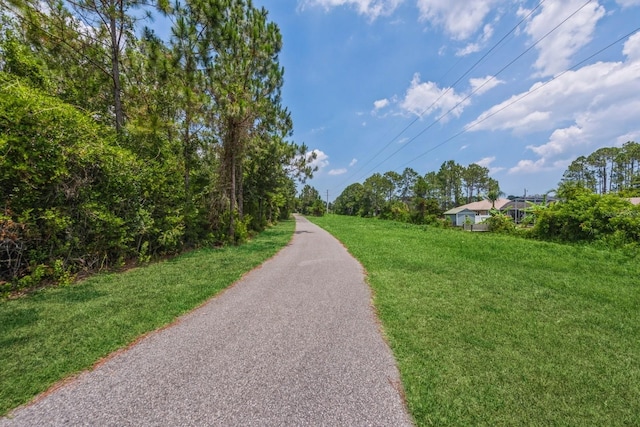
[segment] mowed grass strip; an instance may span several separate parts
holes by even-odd
[[[141,335],[170,323],[239,279],[246,273],[272,256],[290,241],[295,225],[291,219],[268,229],[243,246],[198,250],[171,260],[124,272],[96,276],[69,287],[44,290],[20,299],[0,302],[0,416],[15,407],[27,402],[59,380],[90,367],[100,359],[136,340]]]
[[[508,426],[523,425],[591,426],[640,425],[640,262],[620,253],[603,251],[583,246],[569,246],[498,235],[423,227],[378,220],[338,216],[310,219],[334,234],[365,267],[375,295],[374,302],[400,369],[409,408],[418,425],[477,425]]]

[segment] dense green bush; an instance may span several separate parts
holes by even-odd
[[[493,208],[490,212],[490,216],[483,221],[483,222],[487,224],[490,231],[494,232],[512,234],[515,230],[515,225],[513,219],[510,215],[503,213]]]
[[[435,225],[439,223],[442,212],[436,199],[432,198],[427,199],[420,197],[415,197],[413,201],[414,208],[411,214],[411,222],[415,224],[430,224]]]
[[[539,238],[565,241],[570,242],[607,242],[611,245],[618,246],[640,242],[640,206],[634,206],[627,200],[615,194],[607,194],[601,195],[585,191],[574,193],[571,198],[565,201],[553,204],[546,209],[540,211],[536,218],[532,235]]]
[[[26,85],[19,79],[0,73],[0,192],[3,204],[2,233],[12,233],[10,240],[21,262],[10,271],[3,269],[3,281],[35,271],[38,265],[44,265],[53,270],[54,265],[70,268],[94,268],[99,265],[110,265],[132,255],[136,234],[140,232],[136,226],[141,207],[139,197],[144,166],[128,151],[114,144],[114,136],[75,109]]]
[[[107,30],[88,38],[79,18],[91,19],[109,11],[97,5],[97,15],[81,17],[61,3],[52,8],[38,1],[15,2],[14,7],[0,10],[0,238],[0,293],[39,284],[42,279],[68,283],[77,270],[93,271],[135,260],[146,263],[155,256],[172,254],[196,247],[241,242],[281,218],[287,218],[295,206],[295,181],[312,177],[315,154],[289,140],[294,123],[280,98],[283,71],[278,62],[281,36],[278,27],[260,9],[240,0],[223,4],[220,12],[236,18],[219,20],[188,7],[169,12],[181,28],[210,28],[186,45],[179,37],[165,43],[149,31],[141,31],[126,4],[114,18],[124,26],[133,25],[125,38],[115,43]],[[243,72],[227,72],[240,63]],[[212,46],[205,54],[198,46]]]
[[[326,204],[323,202],[317,189],[306,184],[301,191],[296,203],[298,212],[299,212],[305,215],[323,216],[326,210]]]
[[[405,202],[399,201],[392,201],[385,204],[382,209],[379,217],[382,219],[386,219],[391,220],[402,222],[410,222],[410,213],[409,208]]]

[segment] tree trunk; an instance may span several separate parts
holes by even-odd
[[[190,122],[191,118],[190,111],[190,106],[188,105],[185,112],[185,117],[183,143],[183,155],[185,164],[184,181],[185,192],[185,196],[189,201],[190,181],[190,164],[191,160],[190,139]]]
[[[229,226],[228,237],[235,240],[235,220],[234,216],[236,208],[236,175],[235,154],[233,151],[233,147],[230,147],[231,151],[229,169],[230,186],[229,187],[230,209],[229,216]]]
[[[121,99],[121,92],[119,66],[119,46],[116,17],[112,13],[109,17],[111,44],[112,79],[113,81],[113,96],[115,115],[115,125],[117,133],[120,134],[124,123],[124,118]],[[121,9],[122,7],[122,0],[118,1]]]
[[[243,182],[243,171],[240,163],[236,167],[236,172],[237,176],[236,180],[237,186],[238,209],[239,219],[242,220],[244,219],[244,213]],[[241,158],[237,160],[241,163]]]

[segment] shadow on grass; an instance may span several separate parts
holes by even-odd
[[[33,308],[9,307],[5,310],[0,311],[0,325],[2,325],[2,329],[7,331],[13,329],[15,329],[33,324],[38,321],[40,317],[36,309]]]
[[[105,296],[105,292],[98,291],[95,284],[86,282],[79,286],[72,286],[65,292],[56,293],[50,302],[71,303],[85,303],[96,299]]]

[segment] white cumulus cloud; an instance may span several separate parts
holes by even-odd
[[[458,94],[451,88],[446,89],[438,87],[436,83],[432,82],[420,82],[420,73],[415,73],[410,85],[406,92],[404,99],[399,104],[401,108],[410,113],[419,116],[428,115],[438,110],[440,114],[444,114],[450,111],[456,116],[460,115],[465,107],[471,102],[462,95]],[[446,120],[445,116],[442,120]]]
[[[496,158],[495,156],[490,156],[492,157],[486,157],[480,160],[475,162],[475,164],[476,164],[483,167],[490,167],[491,163],[493,163],[494,162]]]
[[[480,95],[486,92],[499,85],[504,83],[504,81],[498,79],[492,76],[488,76],[481,78],[471,78],[469,81],[472,91],[475,94]]]
[[[501,2],[500,0],[418,0],[417,4],[420,14],[420,19],[434,24],[438,26],[442,26],[451,37],[457,40],[465,40],[469,38],[484,26],[484,21],[494,5]]]
[[[640,61],[629,55],[627,62],[598,62],[564,74],[557,79],[533,84],[527,92],[517,94],[485,111],[467,127],[475,130],[484,129],[496,130],[533,131],[552,130],[569,120],[574,120],[588,112],[590,118],[612,105],[622,105],[640,99],[639,91],[628,90],[632,87],[640,87]],[[626,43],[623,51],[633,53],[640,48],[640,37],[631,37]]]
[[[529,35],[533,43],[544,37],[536,46],[538,57],[535,63],[535,68],[539,70],[539,76],[545,76],[554,75],[568,68],[572,56],[592,40],[597,22],[605,15],[605,9],[597,2],[592,2],[583,7],[584,0],[564,0],[560,1],[548,1],[543,4],[540,12],[529,19],[525,27],[525,33]],[[521,8],[518,13],[523,16],[531,12]],[[547,36],[557,25],[561,25]],[[574,16],[570,15],[579,10]]]
[[[545,159],[539,159],[535,161],[529,160],[520,160],[517,165],[509,169],[509,174],[530,173],[537,173],[550,170],[545,164]]]
[[[623,7],[629,7],[636,6],[640,6],[640,0],[616,0],[617,3]]]
[[[349,167],[352,167],[359,161],[355,158],[353,158],[349,164]]]
[[[347,169],[345,168],[341,168],[339,169],[333,169],[328,172],[328,174],[334,176],[341,175],[347,173]]]
[[[489,170],[489,174],[492,175],[501,171],[505,169],[506,168],[500,167],[493,167],[491,166],[496,159],[495,155],[489,157],[485,157],[475,162],[477,165],[488,168]]]
[[[404,0],[304,0],[300,3],[300,7],[303,9],[308,6],[318,6],[322,7],[326,10],[336,7],[342,6],[346,6],[354,8],[358,14],[366,16],[370,19],[374,20],[381,16],[386,16],[391,15]]]
[[[640,135],[640,123],[637,119],[637,113],[640,109],[640,91],[633,88],[640,88],[640,35],[636,34],[625,41],[622,51],[626,57],[622,62],[597,62],[563,74],[557,78],[533,84],[528,91],[515,95],[483,112],[475,121],[466,126],[468,130],[505,130],[522,135],[537,132],[547,132],[549,136],[538,144],[529,144],[527,149],[538,158],[523,160],[510,169],[510,173],[537,172],[566,167],[569,161],[579,155],[593,151],[603,146],[619,145]]]
[[[381,109],[389,105],[389,100],[385,98],[380,100],[374,101],[374,110],[376,111]]]
[[[322,169],[329,165],[329,156],[322,151],[317,149],[313,149],[310,153],[307,154],[307,160],[311,162],[308,164],[312,167],[318,167],[318,171]],[[311,161],[312,153],[315,153],[316,158]]]
[[[484,27],[483,32],[478,41],[473,43],[469,43],[468,45],[463,48],[456,51],[456,56],[465,56],[473,53],[478,52],[483,49],[492,36],[493,34],[493,26],[487,23]]]
[[[623,54],[627,57],[629,61],[636,61],[640,60],[640,32],[633,35],[625,42],[623,50]]]
[[[477,43],[470,43],[463,48],[456,51],[456,56],[466,56],[480,51],[483,47],[481,44]]]

